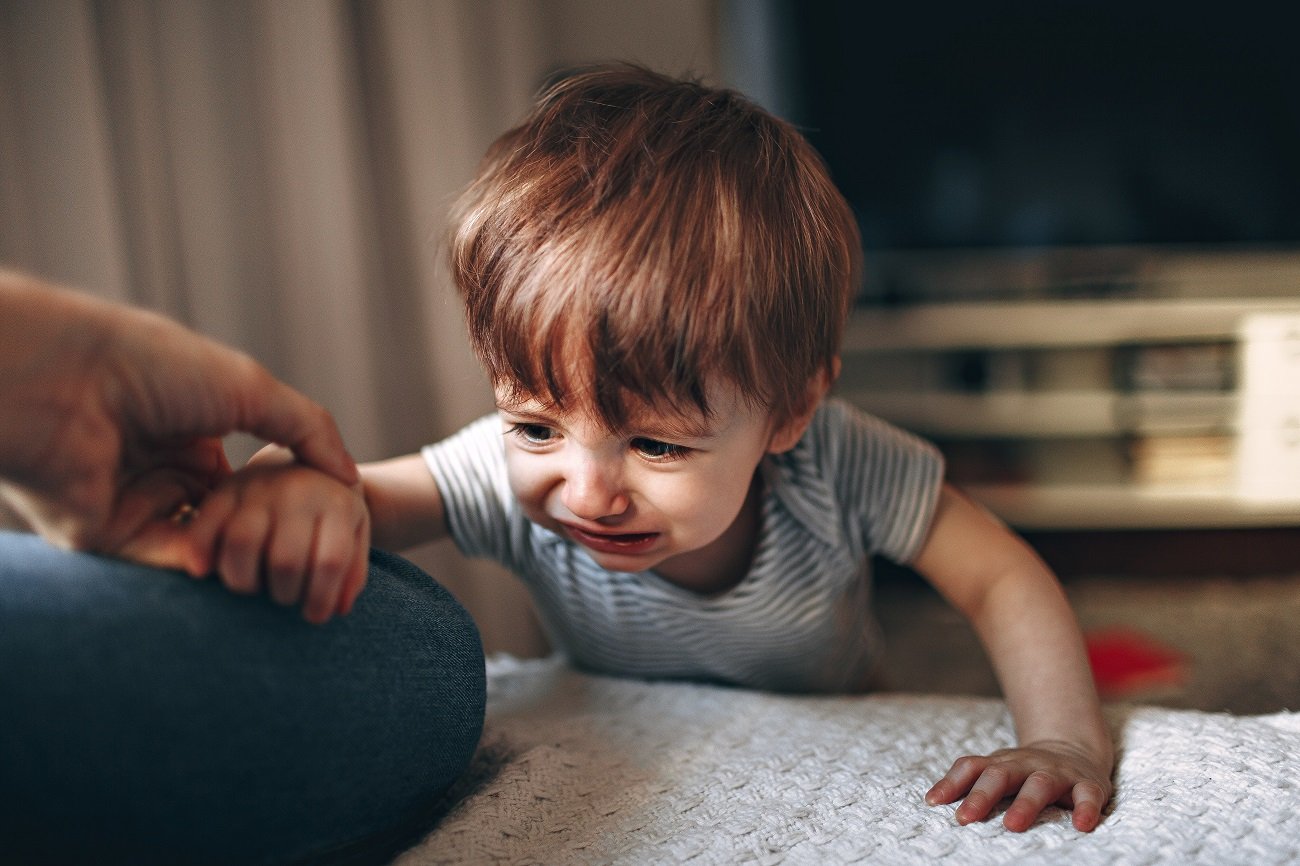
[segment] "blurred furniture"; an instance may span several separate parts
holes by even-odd
[[[1132,247],[983,252],[882,253],[869,260],[868,296],[854,311],[846,334],[841,394],[868,410],[936,441],[948,456],[951,478],[1009,523],[1025,531],[1094,530],[1256,529],[1300,526],[1300,252],[1286,251]]]

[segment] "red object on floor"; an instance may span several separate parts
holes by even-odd
[[[1099,694],[1104,698],[1120,698],[1130,696],[1152,688],[1180,686],[1186,684],[1188,672],[1188,658],[1182,653],[1134,629],[1118,627],[1090,632],[1085,635],[1085,646]]]

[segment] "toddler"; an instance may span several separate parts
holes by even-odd
[[[868,560],[875,553],[912,566],[969,618],[989,652],[1016,723],[1020,745],[985,756],[962,756],[925,796],[931,805],[965,800],[955,813],[961,824],[984,819],[1004,797],[1013,797],[1004,826],[1023,831],[1051,803],[1071,807],[1076,828],[1093,829],[1109,796],[1113,756],[1075,620],[1055,577],[1021,540],[943,481],[942,460],[933,446],[827,396],[838,372],[840,335],[858,283],[860,244],[853,216],[812,148],[792,127],[735,94],[617,64],[579,72],[550,88],[523,123],[497,140],[454,214],[450,256],[474,348],[491,376],[498,411],[422,452],[362,467],[362,483],[351,489],[322,473],[264,453],[205,498],[185,534],[195,574],[215,569],[234,590],[265,590],[318,622],[350,607],[364,580],[366,543],[400,549],[449,534],[464,553],[498,559],[526,581],[554,645],[582,668],[611,674],[708,680],[764,689],[863,691],[876,677],[880,648],[870,609]]]

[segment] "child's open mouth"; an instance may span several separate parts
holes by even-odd
[[[642,552],[652,546],[659,537],[659,533],[592,533],[564,523],[565,530],[573,539],[589,549],[599,552],[617,554],[633,554]]]

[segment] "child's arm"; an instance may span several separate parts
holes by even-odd
[[[370,511],[375,545],[389,550],[400,550],[447,536],[448,530],[443,500],[432,475],[420,454],[416,453],[360,466],[365,498]]]
[[[925,797],[932,806],[965,798],[956,815],[962,824],[983,819],[1005,797],[1016,796],[1003,821],[1008,830],[1026,830],[1045,807],[1057,803],[1073,808],[1073,824],[1080,830],[1093,830],[1110,795],[1113,748],[1102,716],[1078,624],[1057,579],[1029,546],[956,490],[945,484],[930,535],[912,565],[970,620],[991,658],[1016,725],[1020,745],[988,755],[961,757]]]

